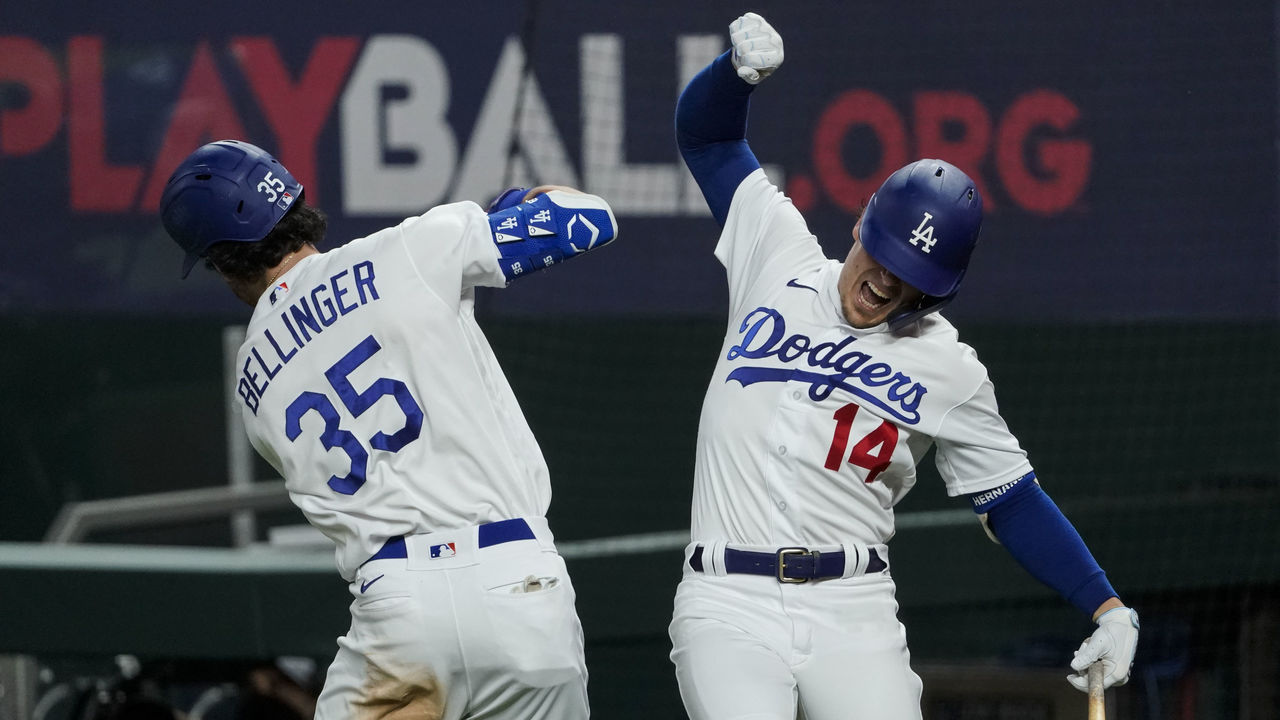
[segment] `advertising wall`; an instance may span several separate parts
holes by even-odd
[[[284,7],[238,0],[213,4],[166,4],[107,14],[88,4],[9,4],[3,11],[0,57],[0,180],[5,198],[0,246],[0,313],[235,314],[235,303],[207,272],[179,282],[179,256],[159,227],[155,205],[168,174],[189,151],[211,138],[245,138],[275,152],[332,218],[331,243],[344,242],[446,201],[486,201],[509,184],[570,183],[608,197],[621,217],[623,241],[567,282],[537,282],[484,300],[495,314],[720,314],[723,278],[709,251],[717,230],[677,156],[671,130],[674,101],[688,77],[726,47],[725,25],[743,9],[723,3],[323,3]],[[762,4],[788,44],[786,65],[755,97],[749,137],[758,156],[808,219],[831,256],[844,256],[854,213],[890,171],[920,156],[944,156],[978,179],[989,212],[965,293],[950,314],[987,319],[1275,318],[1278,311],[1275,6],[1264,1],[1125,9],[1098,2],[1070,6],[916,3]]]

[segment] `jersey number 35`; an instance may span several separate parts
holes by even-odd
[[[405,425],[392,435],[379,431],[367,441],[369,448],[397,452],[420,435],[424,414],[404,382],[381,377],[363,391],[356,391],[347,376],[382,348],[371,334],[323,373],[344,407],[357,418],[384,396],[393,396],[405,416]],[[289,441],[295,441],[301,433],[301,418],[311,411],[317,413],[325,423],[319,439],[325,449],[341,448],[350,459],[350,471],[344,476],[331,476],[327,483],[335,492],[353,496],[365,482],[370,451],[351,432],[340,427],[340,414],[326,394],[304,390],[288,407],[285,414],[285,430]]]

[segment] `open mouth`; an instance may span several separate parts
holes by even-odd
[[[868,310],[872,312],[878,311],[891,302],[892,296],[886,292],[877,287],[871,281],[864,281],[860,287],[858,294],[859,303]]]

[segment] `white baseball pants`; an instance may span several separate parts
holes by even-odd
[[[475,527],[404,538],[407,557],[373,560],[362,566],[352,584],[351,629],[338,640],[339,650],[330,668],[314,716],[319,720],[362,720],[371,719],[458,720],[474,717],[496,720],[576,720],[589,718],[582,630],[574,607],[575,593],[562,558],[557,555],[544,519],[527,518],[537,537],[480,548]]]
[[[719,576],[694,572],[686,563],[684,576],[678,588],[670,632],[680,693],[691,720],[918,720],[923,683],[910,667],[905,630],[896,617],[895,585],[888,573],[787,584],[766,576],[732,574]]]

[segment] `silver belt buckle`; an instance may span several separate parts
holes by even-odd
[[[806,548],[800,547],[786,547],[778,550],[776,554],[777,566],[776,572],[777,578],[781,583],[796,584],[802,584],[808,582],[810,578],[790,578],[785,576],[786,556],[810,556],[814,557],[815,569],[819,553],[816,551],[811,551]]]

